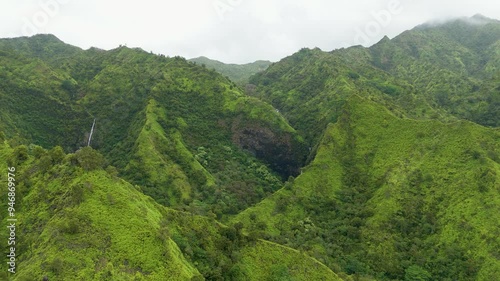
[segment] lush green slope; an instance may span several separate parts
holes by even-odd
[[[213,69],[232,80],[236,83],[243,86],[247,84],[251,76],[257,73],[265,70],[272,63],[269,61],[257,61],[252,63],[244,64],[226,64],[219,61],[214,60],[204,57],[199,57],[188,60],[197,64],[202,65],[210,69]]]
[[[48,147],[60,145],[68,149],[73,148],[84,139],[84,133],[82,120],[86,115],[83,109],[70,103],[70,94],[61,86],[70,76],[66,73],[53,69],[41,61],[27,57],[22,54],[7,47],[1,47],[0,52],[0,97],[1,101],[0,106],[0,129],[10,138],[15,138],[16,143],[27,139],[31,140],[35,139],[39,144]],[[4,42],[0,40],[0,45]]]
[[[228,280],[277,280],[283,277],[306,281],[311,275],[323,280],[340,280],[331,270],[317,261],[294,250],[269,242],[253,240],[241,234],[238,228],[224,226],[211,219],[169,209],[158,204],[151,198],[142,194],[138,186],[134,186],[116,176],[116,171],[111,166],[105,169],[102,155],[87,146],[74,154],[64,155],[60,146],[48,151],[36,146],[11,148],[5,141],[0,148],[0,168],[7,172],[7,165],[15,167],[16,191],[16,273],[8,276],[5,262],[0,266],[2,280],[41,280],[46,276],[50,280],[204,280]],[[7,225],[7,202],[1,201],[2,225]],[[270,267],[265,261],[273,261],[273,270],[252,270]],[[6,172],[0,175],[0,182],[7,183]],[[1,241],[7,241],[6,231],[1,231]],[[0,194],[5,199],[7,191],[3,188]],[[4,243],[4,252],[8,252]]]
[[[256,86],[249,93],[270,103],[279,110],[309,143],[314,147],[327,124],[336,121],[341,107],[347,97],[355,93],[375,100],[385,105],[395,113],[417,119],[435,119],[454,122],[457,118],[471,120],[487,126],[497,126],[499,97],[498,83],[500,79],[498,49],[500,42],[500,21],[476,17],[469,19],[461,19],[437,25],[423,25],[402,34],[391,40],[386,37],[371,48],[355,47],[327,52],[316,49],[304,49],[270,66],[267,70],[252,77],[249,82]]]
[[[473,17],[454,20],[437,26],[428,24],[419,26],[398,36],[392,40],[383,40],[370,48],[373,64],[385,70],[397,77],[403,79],[416,86],[431,104],[444,109],[453,115],[490,126],[498,126],[500,118],[498,114],[498,102],[500,92],[497,87],[500,80],[500,57],[498,52],[500,44],[500,21],[489,19],[479,15]]]
[[[500,272],[498,259],[500,219],[497,215],[500,210],[500,199],[498,195],[500,183],[500,132],[463,121],[448,125],[435,121],[419,121],[396,117],[382,106],[354,95],[347,102],[337,123],[329,125],[323,137],[314,161],[302,170],[302,174],[271,197],[241,213],[235,220],[243,222],[246,230],[295,248],[303,250],[337,270],[360,276],[371,276],[380,280],[401,280],[417,271],[423,280],[493,280]]]
[[[0,40],[0,49],[5,50],[1,75],[18,79],[6,79],[2,94],[8,101],[1,116],[3,129],[9,138],[19,135],[18,143],[36,143],[48,148],[60,144],[67,151],[73,151],[86,144],[92,123],[96,118],[96,125],[91,146],[102,152],[111,164],[117,167],[121,176],[144,187],[144,192],[163,204],[191,210],[201,214],[213,213],[220,217],[237,212],[258,201],[279,188],[282,179],[297,173],[307,153],[302,140],[282,116],[266,103],[246,96],[230,81],[219,74],[178,57],[168,58],[151,54],[138,49],[118,48],[107,52],[95,49],[85,51],[67,45],[50,35],[39,35],[34,37]],[[30,95],[30,87],[36,87],[36,92]]]
[[[353,47],[349,49],[327,53],[317,49],[302,49],[297,53],[269,67],[266,71],[251,78],[251,83],[258,85],[253,95],[273,104],[287,119],[294,128],[302,135],[311,147],[315,146],[327,124],[331,122],[335,122],[346,99],[353,94],[359,94],[377,101],[385,105],[399,115],[405,115],[415,118],[427,118],[432,115],[439,116],[438,110],[434,109],[423,99],[418,95],[418,91],[411,85],[405,81],[396,78],[368,63],[371,56],[368,50],[360,47]]]

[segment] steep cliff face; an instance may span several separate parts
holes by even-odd
[[[270,168],[280,174],[282,178],[286,179],[290,176],[296,176],[304,162],[306,155],[305,145],[297,135],[290,132],[273,130],[269,127],[257,122],[245,122],[241,117],[234,120],[231,127],[232,136],[232,140],[234,144],[243,149],[248,151],[256,157],[263,160],[269,164]]]

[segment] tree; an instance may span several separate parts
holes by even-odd
[[[11,160],[13,161],[11,162],[17,164],[23,162],[29,158],[28,151],[28,149],[26,145],[22,145],[18,146],[14,149]]]
[[[41,147],[42,146],[34,145],[32,146],[30,145],[31,152],[34,157],[38,159],[39,159],[45,155],[47,154],[46,150]]]
[[[431,274],[424,269],[416,265],[412,265],[405,270],[405,281],[426,281],[431,280]]]
[[[66,79],[61,84],[61,88],[69,93],[72,97],[75,95],[77,88],[76,81],[73,80],[73,81]]]
[[[52,159],[53,163],[56,164],[61,163],[65,156],[64,150],[60,146],[56,146],[49,151],[49,154]]]
[[[75,154],[76,156],[77,162],[84,170],[89,171],[98,169],[103,167],[105,163],[105,160],[103,156],[98,152],[90,147],[84,147],[76,152]]]

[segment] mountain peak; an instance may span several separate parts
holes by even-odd
[[[496,20],[487,17],[483,15],[478,13],[471,17],[471,19],[483,20],[490,21],[494,21]]]
[[[60,44],[65,44],[65,45],[67,44],[53,34],[37,34],[26,38],[30,41],[35,42],[51,43]]]
[[[53,34],[49,34],[51,33],[47,34],[36,34],[30,37],[30,38],[37,39],[48,39],[56,41],[62,42],[58,37]]]
[[[482,25],[490,23],[499,23],[499,21],[487,17],[481,14],[475,14],[475,15],[469,18],[462,18],[461,20],[467,23],[478,25]]]
[[[459,17],[444,19],[439,19],[431,20],[423,24],[416,27],[416,29],[424,29],[437,27],[454,25],[459,24],[468,24],[474,26],[481,26],[492,23],[500,23],[500,21],[487,17],[481,14],[476,14],[471,17]]]
[[[386,35],[377,43],[384,43],[389,42],[392,40]]]

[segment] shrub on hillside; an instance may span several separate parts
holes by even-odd
[[[75,153],[77,164],[85,170],[88,171],[99,169],[104,167],[105,163],[105,158],[98,152],[90,147],[84,147],[79,150]]]

